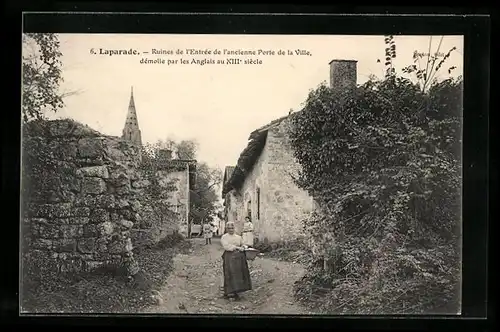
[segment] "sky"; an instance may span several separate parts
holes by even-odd
[[[357,60],[358,83],[365,82],[370,74],[383,76],[384,36],[244,35],[204,35],[60,34],[64,82],[61,87],[62,92],[78,91],[65,99],[65,107],[50,118],[71,118],[88,125],[104,134],[120,136],[125,122],[132,86],[143,143],[172,138],[177,140],[194,139],[199,143],[198,159],[222,170],[226,166],[235,165],[240,153],[245,147],[251,132],[273,120],[289,113],[290,109],[298,110],[306,99],[310,90],[316,88],[321,82],[329,80],[329,62],[333,59]],[[427,53],[431,43],[431,53],[436,52],[440,43],[439,51],[445,53],[454,46],[458,49],[451,56],[445,67],[456,66],[453,76],[461,75],[463,68],[463,36],[395,36],[397,57],[395,63],[397,69],[412,64],[413,51]],[[181,60],[201,59],[226,60],[227,58],[260,59],[262,64],[180,64]],[[274,51],[276,55],[234,56],[213,54],[214,50]],[[100,55],[100,50],[138,50],[138,55]],[[310,55],[277,55],[278,50],[294,51],[299,49],[308,51]],[[187,55],[186,49],[210,50],[212,55]],[[140,64],[141,59],[164,60],[166,64]],[[172,50],[174,54],[153,55],[153,49]],[[167,64],[168,60],[177,60],[177,64]],[[183,50],[183,54],[176,54],[177,49]]]

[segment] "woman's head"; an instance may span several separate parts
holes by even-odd
[[[233,222],[227,222],[226,225],[226,229],[229,234],[234,234],[235,228],[235,226]]]
[[[251,220],[250,216],[246,216],[245,219],[246,222],[251,222]]]

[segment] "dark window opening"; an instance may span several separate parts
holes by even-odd
[[[251,200],[249,200],[247,206],[247,216],[251,218],[252,216],[252,205]]]

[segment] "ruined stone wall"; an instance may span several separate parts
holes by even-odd
[[[149,178],[140,170],[140,148],[116,137],[105,136],[87,127],[69,120],[31,122],[23,128],[22,218],[23,252],[29,253],[32,261],[42,261],[46,268],[63,272],[90,271],[102,265],[125,265],[133,275],[138,268],[132,254],[133,246],[157,243],[171,229],[175,229],[175,219],[166,214],[163,219],[159,219],[153,208],[150,195],[146,195],[146,190],[152,186],[155,179]]]

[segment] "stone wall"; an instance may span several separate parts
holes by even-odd
[[[293,179],[298,176],[300,166],[293,156],[293,151],[287,136],[290,124],[287,119],[278,126],[269,130],[266,147],[268,154],[267,176],[268,188],[265,196],[266,206],[265,214],[266,226],[266,233],[270,241],[281,240],[292,240],[302,235],[302,222],[311,212],[313,208],[313,199],[307,192],[301,189],[295,184]]]
[[[153,186],[155,179],[149,178],[140,170],[141,157],[139,148],[117,137],[105,136],[87,127],[69,120],[31,122],[23,128],[23,171],[22,180],[23,252],[30,254],[32,258],[43,262],[47,268],[61,272],[90,271],[102,265],[125,265],[132,275],[139,270],[132,253],[133,246],[158,242],[167,232],[176,229],[175,213],[161,220],[155,216],[147,190]]]
[[[307,193],[296,186],[292,178],[298,174],[300,166],[295,160],[287,135],[290,123],[285,119],[280,125],[269,130],[264,148],[260,156],[245,180],[240,190],[232,190],[229,194],[227,213],[229,221],[235,222],[236,232],[241,232],[245,215],[250,207],[254,228],[254,234],[258,241],[278,242],[296,239],[302,234],[302,220],[309,215],[313,207],[313,200]]]

